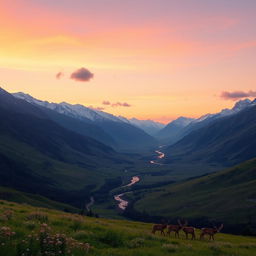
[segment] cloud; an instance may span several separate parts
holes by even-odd
[[[91,105],[90,104],[89,108],[95,110],[102,111],[106,108],[102,107],[94,107]]]
[[[102,102],[103,105],[111,105],[111,103],[110,102],[105,100],[105,101]]]
[[[131,107],[131,105],[125,102],[124,103],[118,102],[114,103],[112,103],[111,106],[114,107],[120,107],[118,106],[123,107]]]
[[[70,79],[72,79],[76,81],[85,82],[86,82],[93,78],[94,76],[93,72],[92,74],[88,69],[82,67],[82,68],[79,69],[75,71],[70,75]]]
[[[131,107],[131,105],[129,103],[125,102],[121,103],[123,102],[110,103],[112,102],[105,100],[102,102],[102,105],[114,107]]]
[[[230,92],[224,91],[221,93],[221,97],[226,100],[236,100],[248,97],[256,97],[256,91],[253,91],[251,90],[247,92],[242,91],[238,91]]]
[[[62,72],[58,72],[56,75],[56,79],[61,79],[64,75],[64,73]]]

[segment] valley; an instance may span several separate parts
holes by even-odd
[[[226,223],[224,231],[235,233],[235,219],[240,232],[255,233],[254,205],[256,194],[254,183],[255,179],[254,174],[255,166],[253,158],[256,154],[255,149],[256,111],[254,102],[236,103],[232,110],[206,116],[197,120],[182,118],[165,127],[148,121],[132,120],[117,117],[79,105],[64,103],[59,104],[40,101],[28,95],[20,93],[12,95],[2,89],[0,96],[0,116],[3,121],[0,126],[1,135],[0,156],[2,198],[10,200],[72,211],[90,213],[102,217],[157,222],[161,219],[187,218],[189,222],[210,225],[213,221]],[[168,136],[168,129],[171,129],[171,137],[176,132],[177,142],[172,143],[168,140],[159,139],[155,129],[164,129],[164,136]],[[230,184],[226,176],[239,176],[240,180],[234,179],[235,184]],[[232,193],[236,195],[236,200],[241,200],[238,206],[231,199]],[[36,192],[37,196],[32,200],[28,199]],[[223,205],[218,212],[216,205]],[[212,184],[205,187],[201,183]],[[225,205],[218,199],[224,199]],[[149,139],[150,143],[142,142]],[[33,126],[33,132],[28,128]],[[141,129],[145,123],[145,130]],[[145,133],[150,129],[150,134]]]

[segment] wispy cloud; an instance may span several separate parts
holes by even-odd
[[[105,100],[101,103],[104,105],[110,105],[112,104],[108,101]]]
[[[83,67],[75,71],[70,75],[70,79],[74,79],[72,80],[83,82],[87,82],[94,77],[94,74],[92,73],[87,69]]]
[[[111,106],[114,107],[130,107],[132,106],[128,103],[126,102],[120,103],[122,102],[115,102],[117,103],[112,103]]]
[[[58,72],[56,75],[56,79],[61,79],[64,75],[64,73],[62,72]]]
[[[91,105],[90,104],[89,108],[95,110],[102,111],[106,108],[102,107],[95,107]]]
[[[126,102],[119,102],[111,103],[110,101],[106,100],[105,99],[102,103],[102,105],[114,107],[131,107],[131,104],[130,104]]]
[[[251,90],[247,92],[243,91],[234,91],[232,92],[224,91],[221,93],[221,97],[226,100],[236,100],[248,97],[256,97],[256,91],[253,91]]]

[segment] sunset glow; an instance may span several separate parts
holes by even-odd
[[[245,92],[252,98],[256,89],[256,20],[255,16],[256,1],[250,0],[241,1],[215,0],[188,0],[184,1],[154,0],[95,0],[91,1],[83,0],[52,0],[15,0],[11,1],[1,0],[0,5],[1,18],[0,23],[0,86],[11,92],[23,91],[39,99],[55,102],[77,103],[103,109],[107,112],[131,118],[152,119],[165,123],[179,116],[197,117],[206,113],[212,113],[233,105],[235,100],[240,98],[222,97],[223,92]],[[70,76],[80,69],[85,72],[77,79]]]

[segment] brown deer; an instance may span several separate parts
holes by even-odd
[[[189,227],[187,226],[188,222],[187,221],[183,224],[182,229],[184,232],[186,236],[186,239],[188,239],[188,235],[191,234],[191,240],[195,240],[196,236],[195,235],[195,228],[193,227]]]
[[[166,229],[167,225],[168,224],[154,224],[152,228],[152,232],[154,235],[156,231],[161,231],[161,235],[162,233],[165,237],[165,233],[164,230]]]
[[[224,225],[222,223],[218,229],[216,226],[213,228],[202,228],[201,230],[200,239],[203,239],[205,235],[209,235],[209,240],[212,240],[210,239],[214,240],[214,235],[222,230],[222,229]]]
[[[182,228],[183,226],[181,222],[180,221],[179,219],[178,221],[178,225],[175,225],[169,224],[167,228],[168,229],[167,233],[170,237],[170,233],[173,231],[175,233],[175,237],[178,237],[179,239],[179,232]]]

